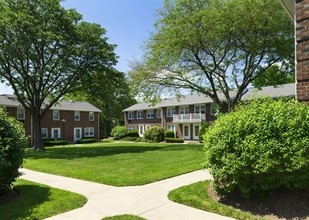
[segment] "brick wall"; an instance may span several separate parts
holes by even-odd
[[[296,0],[296,39],[296,53],[297,64],[296,66],[297,72],[296,81],[297,79],[296,90],[296,96],[299,101],[304,101],[309,103],[309,0]]]

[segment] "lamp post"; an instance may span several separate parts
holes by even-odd
[[[63,148],[65,146],[65,142],[64,144],[65,138],[65,127],[66,119],[62,119],[61,121],[62,123],[62,127],[63,133],[62,131],[63,135],[63,139],[62,137],[63,141]]]

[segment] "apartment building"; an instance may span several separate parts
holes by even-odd
[[[73,143],[83,138],[90,137],[99,140],[99,116],[100,110],[94,106],[86,102],[63,101],[54,105],[46,114],[42,120],[42,138],[55,139],[61,139]],[[9,115],[15,118],[23,124],[27,135],[31,138],[32,134],[32,126],[31,117],[13,95],[0,95],[0,106],[6,109]]]
[[[173,130],[177,136],[186,140],[198,140],[198,136],[202,123],[207,122],[212,123],[215,119],[216,107],[210,98],[200,94],[194,94],[185,96],[179,99],[166,99],[153,106],[148,103],[139,103],[129,107],[129,108],[123,110],[125,125],[129,130],[137,130],[140,136],[142,136],[146,129],[152,126],[161,126],[166,130]],[[264,96],[269,96],[274,98],[285,97],[295,97],[295,83],[287,84],[275,87],[271,86],[267,87],[263,87],[259,90],[253,89],[249,89],[247,93],[243,95],[243,100],[249,99],[253,97]],[[224,100],[224,96],[219,93],[220,100]],[[223,111],[227,111],[227,104],[223,110]]]

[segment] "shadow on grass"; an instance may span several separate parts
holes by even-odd
[[[76,146],[72,147],[71,146],[60,148],[62,147],[48,148],[42,151],[34,151],[31,149],[27,150],[26,154],[26,158],[37,159],[41,158],[58,159],[67,159],[69,160],[77,158],[89,157],[108,156],[120,154],[133,153],[142,153],[152,151],[178,151],[192,149],[197,149],[201,150],[202,148],[201,146],[189,145],[161,145],[159,144],[155,146],[152,144],[149,145],[147,144],[139,146],[133,144],[128,146],[128,145],[104,146],[104,144],[98,146],[85,145],[80,147]]]
[[[18,196],[7,201],[3,204],[0,205],[0,219],[10,220],[21,219],[38,219],[34,217],[33,210],[41,203],[47,200],[51,194],[50,189],[36,185],[18,185],[13,188],[18,192]]]

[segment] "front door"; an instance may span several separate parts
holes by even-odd
[[[140,125],[138,126],[139,130],[139,133],[140,137],[143,137],[144,129],[144,125]]]
[[[190,138],[190,125],[183,125],[183,133],[184,139],[189,140]]]
[[[74,141],[76,141],[82,139],[82,128],[80,127],[75,127],[74,130]]]
[[[198,140],[199,139],[199,135],[200,125],[196,124],[194,125],[193,126],[193,130],[194,128],[193,134],[193,138],[194,140]]]

